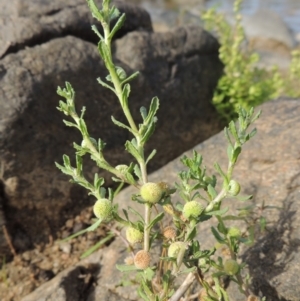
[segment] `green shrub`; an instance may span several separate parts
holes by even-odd
[[[220,42],[219,58],[224,63],[224,74],[220,79],[213,95],[213,103],[221,116],[227,120],[235,119],[237,116],[237,109],[241,106],[247,109],[254,107],[264,102],[278,97],[283,95],[295,97],[300,97],[300,90],[296,85],[297,81],[299,88],[300,74],[300,52],[296,51],[292,52],[292,58],[289,75],[285,76],[279,72],[278,67],[274,66],[269,70],[258,67],[259,55],[248,47],[247,42],[242,24],[242,19],[240,11],[242,0],[236,0],[234,4],[234,21],[233,25],[229,24],[226,20],[224,15],[216,12],[215,7],[203,13],[201,17],[205,24],[206,29],[215,32]]]

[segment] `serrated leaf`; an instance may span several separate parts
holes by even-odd
[[[102,20],[103,22],[103,17],[101,11],[99,11],[93,0],[87,0],[88,5],[92,13],[93,17],[97,19],[97,20],[101,22]]]

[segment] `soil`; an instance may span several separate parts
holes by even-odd
[[[33,249],[28,250],[13,257],[10,262],[3,261],[0,265],[0,301],[18,301],[30,293],[44,283],[48,281],[65,269],[75,264],[79,261],[82,254],[106,236],[107,230],[101,226],[93,232],[89,232],[67,241],[63,241],[63,239],[91,225],[93,216],[92,209],[88,208],[81,211],[75,218],[67,220],[64,225],[55,235],[56,240],[50,235],[47,243],[36,244]]]

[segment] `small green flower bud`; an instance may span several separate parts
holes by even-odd
[[[143,241],[144,236],[143,232],[140,231],[132,227],[128,227],[126,230],[126,237],[129,243],[134,244],[139,243]]]
[[[140,192],[141,195],[144,200],[149,203],[154,204],[160,201],[161,197],[162,199],[163,192],[162,188],[156,183],[154,183],[148,182],[141,187]]]
[[[141,269],[146,269],[150,264],[151,257],[149,253],[150,252],[148,252],[144,250],[141,250],[137,252],[134,258],[134,263],[136,267],[136,268]]]
[[[228,193],[233,196],[237,196],[238,195],[240,191],[240,187],[239,183],[234,180],[231,180],[229,183]]]
[[[195,201],[192,201],[188,202],[184,205],[183,210],[182,212],[184,217],[188,219],[191,217],[196,218],[200,216],[204,209],[202,205],[199,202]]]
[[[233,259],[229,259],[225,261],[224,266],[224,270],[226,274],[230,275],[234,275],[238,273],[240,268],[238,263],[234,260]]]
[[[169,226],[165,228],[164,228],[163,232],[163,236],[167,239],[174,239],[176,236],[177,235],[176,230],[174,227],[170,226]]]
[[[171,257],[177,258],[178,254],[181,249],[182,248],[186,247],[184,246],[184,242],[175,242],[171,244],[168,249],[168,256]]]
[[[89,136],[90,140],[95,147],[97,147],[97,142],[94,138],[90,137]],[[87,144],[85,140],[84,139],[81,143],[82,148],[83,147],[87,147]]]
[[[102,220],[110,219],[112,211],[113,208],[111,202],[107,199],[100,199],[98,200],[97,200],[93,207],[93,211],[96,217]]]
[[[241,236],[241,230],[239,228],[235,227],[230,227],[232,228],[229,228],[228,232],[228,236],[234,238],[240,238]]]

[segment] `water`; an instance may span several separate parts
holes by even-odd
[[[242,8],[242,13],[246,15],[250,15],[261,9],[268,9],[274,11],[281,16],[288,26],[295,34],[300,33],[300,0],[244,0]],[[209,0],[206,7],[210,7],[217,4],[220,5],[217,10],[227,12],[232,11],[234,0],[225,0],[221,1],[217,0]]]
[[[174,18],[178,17],[178,12],[181,9],[194,9],[195,12],[203,9],[212,7],[214,5],[218,5],[218,10],[227,13],[232,12],[234,0],[158,0],[131,0],[130,2],[136,3],[142,6],[149,11],[154,22],[157,21],[163,21],[169,24],[174,24]],[[300,34],[300,0],[244,0],[242,8],[242,14],[249,15],[262,8],[266,8],[274,11],[280,15],[294,34]]]

